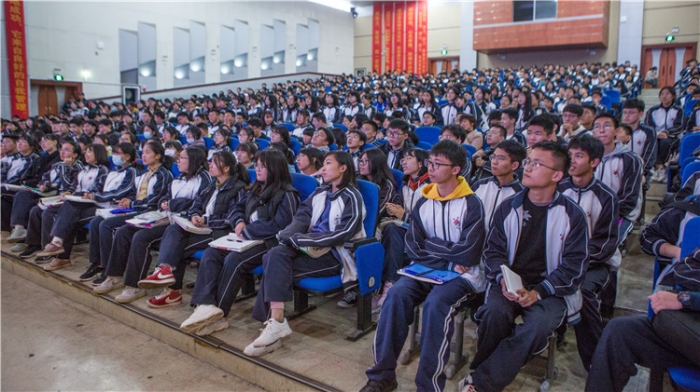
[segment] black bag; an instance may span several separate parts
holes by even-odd
[[[700,340],[700,312],[691,312],[676,310],[664,310],[655,315],[651,323],[655,333],[671,347],[690,360],[689,367],[693,366],[700,367]]]

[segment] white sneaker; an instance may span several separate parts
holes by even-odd
[[[265,327],[258,338],[252,344],[257,348],[259,348],[272,345],[275,341],[288,336],[291,335],[292,331],[286,319],[281,323],[272,318],[265,322]]]
[[[27,248],[27,244],[23,243],[17,243],[11,247],[10,250],[10,251],[14,253],[18,253],[22,252]]]
[[[6,240],[7,242],[12,243],[16,243],[25,239],[27,234],[27,230],[25,229],[14,228],[11,232],[11,234]]]
[[[660,183],[666,183],[667,181],[667,173],[665,169],[663,171],[659,171],[659,174],[657,180]]]
[[[180,329],[182,332],[189,333],[193,333],[195,332],[204,326],[217,320],[223,317],[223,311],[219,308],[213,305],[198,305],[192,315],[181,324]]]
[[[248,345],[244,350],[244,354],[251,357],[258,357],[274,351],[282,346],[282,341],[279,339],[269,345],[262,347],[256,347],[254,342]]]
[[[129,303],[134,301],[145,296],[146,295],[146,291],[142,289],[128,286],[126,286],[120,294],[115,297],[115,300],[120,303]]]
[[[224,330],[229,328],[230,326],[226,319],[222,318],[204,325],[198,330],[194,333],[198,336],[206,336],[216,332]]]
[[[94,292],[98,294],[105,294],[117,289],[124,287],[124,281],[123,277],[108,276],[101,284],[93,289]]]

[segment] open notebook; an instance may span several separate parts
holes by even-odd
[[[239,236],[234,233],[230,233],[227,236],[221,237],[209,243],[209,246],[217,249],[230,251],[237,252],[242,252],[247,250],[255,246],[263,243],[265,241],[259,240],[247,240]]]
[[[195,234],[201,234],[205,235],[207,234],[211,234],[212,230],[208,227],[204,226],[203,227],[199,227],[195,225],[189,220],[185,218],[173,215],[172,218],[173,222],[179,225],[183,229],[188,232]]]

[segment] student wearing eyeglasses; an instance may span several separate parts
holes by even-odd
[[[401,165],[401,160],[409,149],[413,147],[413,143],[408,138],[409,125],[406,121],[399,119],[394,119],[389,125],[386,135],[388,142],[381,145],[379,147],[387,156],[387,164],[391,169],[402,170]]]

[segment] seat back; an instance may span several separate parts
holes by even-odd
[[[363,180],[358,180],[358,189],[362,195],[366,211],[366,215],[363,223],[366,235],[370,237],[374,235],[376,229],[379,209],[379,187],[375,184],[371,182]]]
[[[269,147],[270,145],[270,141],[266,139],[258,138],[257,139],[256,137],[255,142],[258,146],[258,150],[263,150]]]
[[[333,127],[337,128],[342,129],[344,133],[347,133],[347,127],[341,123],[337,124],[336,125],[334,122]]]
[[[308,175],[300,173],[292,173],[292,185],[298,192],[302,203],[317,189],[318,183],[314,178]]]
[[[397,187],[397,193],[398,191],[399,193],[403,183],[404,173],[399,170],[395,169],[391,169],[395,183]]]
[[[416,147],[427,151],[430,151],[432,147],[433,146],[429,143],[421,140],[416,145]]]
[[[295,128],[294,124],[288,123],[281,123],[283,124],[278,124],[278,125],[286,127],[291,134],[295,129]]]
[[[475,147],[469,144],[463,144],[463,146],[467,152],[468,153],[468,157],[471,158],[476,152],[477,151]]]
[[[232,151],[235,152],[240,143],[239,139],[237,137],[233,137],[230,139],[230,143],[229,145]]]
[[[207,149],[211,149],[214,145],[215,143],[212,137],[202,137],[203,141],[204,139],[205,146]]]
[[[253,169],[248,169],[249,174],[250,178],[250,183],[253,184],[256,180],[256,171]]]
[[[683,168],[681,179],[681,184],[685,184],[689,177],[695,173],[700,171],[700,161],[696,161],[688,164]]]
[[[691,156],[694,150],[700,146],[700,133],[691,134],[685,135],[681,141],[679,152],[679,157],[678,162],[684,162],[685,159]]]
[[[695,217],[687,222],[686,227],[685,225],[683,240],[681,246],[681,258],[691,254],[695,248],[700,247],[700,235],[696,234],[700,232],[700,217]]]
[[[438,142],[441,131],[441,127],[430,127],[423,126],[416,128],[415,133],[419,140],[426,142],[432,145]]]
[[[177,178],[181,173],[176,162],[171,165],[171,172],[173,176],[173,178]]]
[[[301,143],[297,140],[297,139],[293,138],[289,141],[291,141],[291,148],[294,153],[295,156],[297,156],[302,147]]]

